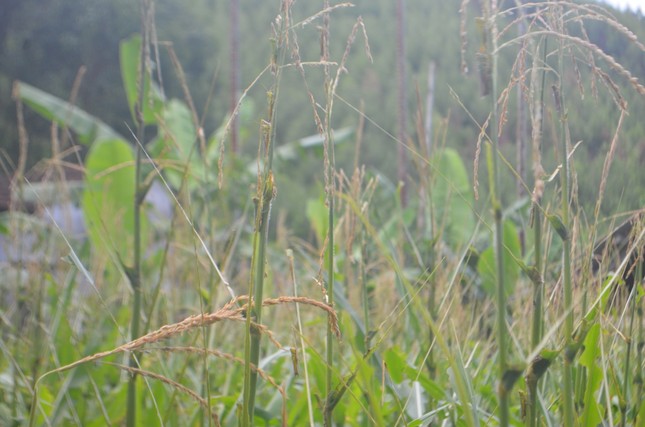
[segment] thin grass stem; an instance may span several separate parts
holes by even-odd
[[[129,276],[130,281],[133,292],[133,300],[131,326],[131,338],[136,340],[141,334],[140,328],[142,304],[141,275],[141,208],[145,191],[142,186],[142,160],[143,156],[141,144],[135,144],[135,172],[134,213],[133,264]],[[149,17],[151,5],[148,0],[142,0],[140,5],[142,26],[141,31],[142,40],[137,81],[138,85],[138,101],[135,107],[135,119],[137,123],[137,140],[143,143],[145,139],[145,125],[143,115],[143,110],[145,101],[145,81],[148,71],[147,66],[149,55]],[[135,369],[139,367],[137,356],[134,352],[130,355],[129,366],[132,369],[127,390],[126,427],[133,427],[137,425],[136,411],[137,401],[137,373]]]
[[[284,37],[286,33],[285,24],[288,20],[289,8],[283,4],[282,13],[276,21],[274,28],[273,49],[270,67],[273,72],[274,78],[272,88],[267,92],[268,102],[267,120],[262,121],[260,132],[260,147],[258,155],[263,155],[263,171],[258,170],[258,180],[256,196],[254,200],[256,207],[256,214],[252,261],[252,273],[249,291],[249,301],[247,313],[247,323],[245,341],[245,367],[244,398],[242,410],[242,426],[254,426],[255,401],[257,390],[258,373],[251,366],[259,366],[261,343],[261,333],[251,322],[261,325],[266,255],[271,207],[277,191],[272,168],[275,139],[276,108],[281,72],[285,54]]]
[[[541,183],[540,170],[535,170],[535,188],[533,196],[532,217],[534,232],[534,265],[537,276],[533,283],[533,306],[531,336],[531,347],[534,351],[540,344],[544,330],[543,313],[544,288],[542,258],[542,220],[539,206],[543,183]],[[538,394],[537,390],[539,378],[526,376],[526,380],[528,392],[528,410],[526,424],[530,427],[535,427],[539,426]],[[543,69],[539,89],[540,99],[536,106],[536,118],[535,123],[539,124],[539,129],[534,130],[535,139],[533,142],[535,153],[534,163],[538,169],[540,153],[543,118],[542,112],[544,104],[546,70]],[[543,64],[546,60],[548,40],[544,39],[541,60]]]
[[[332,110],[334,91],[334,86],[330,74],[329,65],[325,65],[324,70],[326,94],[326,105],[324,129],[325,145],[325,155],[326,169],[325,173],[328,213],[327,259],[327,286],[326,293],[328,305],[333,308],[334,304],[334,231],[335,173],[334,148],[331,125]],[[330,402],[333,390],[334,352],[334,335],[331,324],[327,321],[326,348],[326,398],[324,408],[324,427],[332,427],[332,415],[335,405]],[[326,64],[329,60],[329,23],[330,19],[329,12],[324,12],[323,17],[323,22],[321,34],[322,60]],[[329,10],[329,0],[324,0],[324,8]]]
[[[500,426],[505,427],[509,425],[509,398],[510,390],[505,383],[504,378],[507,370],[508,334],[506,323],[506,296],[504,270],[504,236],[502,218],[502,207],[498,192],[501,188],[501,183],[498,162],[499,131],[498,129],[499,123],[497,89],[497,49],[496,44],[497,32],[495,18],[497,4],[495,0],[491,0],[485,6],[485,28],[483,36],[487,51],[482,59],[483,79],[483,84],[490,92],[491,108],[490,119],[491,123],[489,136],[492,143],[492,165],[490,182],[491,186],[491,201],[494,219],[495,251],[497,277],[496,290],[497,313],[496,317],[498,348],[498,382],[499,416]]]
[[[564,40],[559,38],[558,59],[558,85],[553,87],[555,103],[559,118],[560,135],[559,139],[562,168],[560,172],[561,194],[561,206],[562,224],[564,228],[562,253],[563,277],[563,294],[564,310],[566,314],[563,331],[564,335],[565,349],[572,343],[574,323],[572,282],[571,275],[571,245],[569,229],[570,225],[569,210],[569,201],[570,197],[569,178],[570,172],[568,150],[567,112],[566,114],[563,74],[564,70]],[[568,427],[574,425],[573,391],[574,393],[573,360],[574,356],[565,351],[562,394],[563,414],[563,426]]]

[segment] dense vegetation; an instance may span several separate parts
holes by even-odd
[[[230,53],[232,2],[124,1],[8,1],[0,21],[0,100],[4,175],[12,178],[10,211],[2,213],[0,415],[1,425],[593,425],[645,425],[642,270],[645,142],[645,56],[643,16],[610,13],[595,5],[569,2],[498,2],[408,1],[404,22],[405,66],[397,62],[397,2],[370,0],[328,6],[328,2],[239,2],[239,65]],[[435,64],[434,103],[426,103],[429,64]],[[231,76],[237,73],[241,89],[232,115]],[[623,221],[621,240],[601,237]],[[409,110],[404,129],[396,129],[400,111]],[[401,178],[400,147],[409,155]],[[407,82],[403,98],[396,93],[399,81]],[[83,172],[83,182],[70,180],[74,170]]]

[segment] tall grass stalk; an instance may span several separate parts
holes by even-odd
[[[18,162],[12,182],[16,187],[17,201],[11,201],[10,211],[20,206],[13,203],[22,204],[24,200],[23,185],[25,171],[29,144],[29,140],[24,121],[24,113],[22,101],[17,94],[16,86],[14,86],[14,98],[16,101],[16,114],[18,127],[19,145],[19,151]],[[18,266],[22,270],[24,266],[25,249],[23,239],[18,238],[24,234],[24,221],[18,221],[17,224],[11,224],[17,233],[16,248],[19,258]],[[19,374],[19,367],[17,363],[13,363],[15,367],[12,371],[12,398],[14,402],[18,402],[20,381]],[[19,292],[23,292],[27,285],[22,275],[18,275],[16,285]],[[16,335],[13,342],[13,354],[19,354],[20,342]],[[13,419],[18,419],[19,415],[17,405],[14,405],[12,412]],[[34,399],[36,395],[36,389],[33,393]],[[32,407],[32,412],[36,409]]]
[[[295,305],[297,324],[297,330],[299,339],[302,362],[304,373],[305,392],[307,397],[308,418],[310,427],[315,427],[314,419],[313,406],[311,396],[312,396],[309,377],[306,348],[306,344],[304,338],[302,323],[299,305],[297,302]],[[287,250],[287,256],[289,263],[290,276],[293,283],[294,297],[298,297],[296,274],[295,272],[293,251],[290,249]],[[297,357],[294,363],[297,364]]]
[[[621,421],[621,427],[625,427],[627,420],[627,413],[629,405],[630,384],[637,381],[630,370],[631,362],[631,353],[632,347],[635,337],[634,333],[635,331],[634,324],[637,317],[638,309],[638,303],[640,299],[638,295],[638,289],[643,277],[643,251],[637,248],[637,264],[634,270],[634,280],[633,287],[630,292],[628,300],[630,304],[630,321],[627,334],[623,379],[623,388],[622,393],[624,402],[620,405],[622,414]],[[636,401],[641,400],[637,398]],[[637,340],[637,343],[641,342]],[[638,393],[636,396],[640,396]]]
[[[325,65],[324,69],[326,96],[326,106],[324,128],[326,172],[325,170],[326,200],[328,208],[327,265],[327,287],[326,292],[328,305],[333,308],[334,304],[334,233],[335,171],[334,148],[331,125],[332,111],[334,92],[334,83],[331,78],[329,65]],[[331,324],[328,320],[326,339],[326,398],[324,408],[324,427],[332,427],[332,415],[335,404],[332,404],[331,399],[333,388],[334,344],[334,335]],[[321,33],[321,61],[326,64],[329,59],[329,25],[330,17],[328,11],[323,16],[323,23]],[[329,0],[324,0],[324,10],[329,9]]]
[[[140,327],[142,306],[141,275],[141,209],[145,193],[142,183],[142,167],[143,149],[141,145],[145,140],[145,125],[143,115],[144,102],[148,102],[145,98],[145,79],[149,71],[147,67],[150,55],[149,49],[150,21],[152,14],[152,5],[150,0],[142,0],[140,4],[142,25],[141,32],[142,41],[137,81],[138,87],[138,101],[135,106],[135,118],[137,126],[137,139],[140,143],[136,144],[135,157],[135,180],[134,213],[133,264],[128,275],[133,292],[133,300],[131,326],[131,339],[137,339],[141,334]],[[134,352],[130,354],[129,366],[131,370],[127,393],[126,427],[133,427],[137,425],[136,418],[137,394],[137,373],[136,369],[140,365]]]
[[[532,221],[534,230],[534,270],[536,274],[533,280],[533,307],[531,331],[531,348],[534,350],[539,346],[544,329],[543,316],[544,285],[542,259],[542,222],[540,206],[544,183],[542,179],[541,155],[540,150],[542,143],[543,110],[544,102],[546,71],[543,67],[537,67],[538,60],[542,65],[546,62],[547,48],[547,39],[543,39],[542,60],[538,59],[540,44],[536,46],[532,76],[531,86],[539,91],[539,100],[535,100],[532,119],[533,127],[532,144],[533,148],[534,180],[534,189],[532,197]],[[528,407],[526,425],[533,427],[537,427],[539,423],[538,398],[537,387],[539,378],[532,369],[526,375],[528,395]],[[537,70],[542,69],[539,83]]]
[[[558,52],[558,85],[553,87],[556,109],[559,117],[560,135],[560,152],[562,167],[560,172],[561,194],[561,206],[562,224],[565,232],[560,233],[563,241],[562,257],[563,269],[563,298],[565,314],[564,331],[565,349],[572,345],[574,322],[572,281],[571,272],[571,245],[569,229],[570,225],[569,210],[569,200],[570,196],[569,179],[570,169],[568,155],[568,140],[567,117],[565,106],[564,83],[563,79],[564,67],[564,40],[560,38]],[[568,427],[574,425],[574,411],[573,394],[574,390],[573,365],[575,354],[565,351],[562,393],[563,413],[563,426]]]
[[[629,298],[631,300],[630,307],[630,322],[627,335],[627,340],[625,354],[625,358],[623,376],[623,384],[622,397],[624,401],[620,406],[622,414],[621,415],[621,426],[623,427],[626,425],[629,390],[632,376],[630,370],[631,351],[632,347],[634,328],[634,323],[636,316],[636,304],[637,298],[636,294],[638,283],[641,283],[635,281],[634,286],[630,293]]]
[[[258,169],[257,191],[254,201],[256,209],[255,228],[253,242],[252,271],[249,289],[249,300],[246,320],[244,396],[241,418],[243,426],[252,426],[254,422],[255,402],[258,374],[256,369],[259,365],[261,340],[261,333],[252,323],[260,324],[262,319],[262,305],[266,258],[266,254],[271,206],[277,191],[272,170],[275,135],[276,104],[277,100],[281,73],[281,66],[284,62],[285,48],[285,38],[289,13],[288,2],[283,2],[281,12],[274,24],[273,42],[270,68],[274,77],[271,89],[267,92],[268,104],[267,119],[262,121],[260,132],[260,144],[258,156],[262,156],[262,170]]]
[[[500,173],[498,164],[499,150],[499,127],[497,89],[497,32],[495,20],[497,9],[497,0],[492,0],[486,3],[484,12],[485,26],[483,38],[487,49],[481,61],[484,85],[489,85],[491,105],[489,136],[492,144],[492,163],[490,183],[491,201],[495,225],[495,252],[497,276],[497,289],[496,293],[497,307],[497,315],[496,319],[497,329],[499,377],[498,376],[499,420],[502,427],[508,426],[509,420],[509,398],[510,388],[504,381],[507,369],[507,351],[508,333],[506,325],[506,296],[504,270],[504,242],[502,216],[502,207],[498,192],[501,187]]]

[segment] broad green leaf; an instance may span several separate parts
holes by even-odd
[[[73,332],[69,324],[67,319],[63,319],[60,323],[55,340],[56,356],[61,366],[69,364],[78,359],[78,350],[75,344],[75,339],[73,335]]]
[[[141,36],[137,34],[125,40],[121,41],[119,51],[120,59],[121,73],[128,103],[132,116],[134,122],[136,123],[136,105],[139,101],[139,89],[138,84],[141,55]],[[163,99],[160,90],[151,81],[149,74],[145,73],[143,93],[143,104],[142,108],[143,116],[143,120],[145,124],[153,124],[157,121],[155,114],[159,113],[163,105]]]
[[[645,427],[645,399],[643,399],[638,410],[637,421],[638,422],[634,424],[638,426],[639,427]]]
[[[151,152],[163,169],[168,180],[173,187],[179,188],[186,171],[189,178],[192,176],[198,179],[188,181],[196,185],[203,180],[204,174],[203,161],[197,153],[193,152],[197,137],[191,113],[187,106],[181,101],[172,99],[164,107],[162,113],[162,124],[159,131],[159,135],[151,145]]]
[[[169,389],[160,381],[150,381],[148,384],[150,394],[143,395],[144,399],[150,400],[153,395],[155,404],[149,401],[147,405],[142,405],[141,418],[141,425],[151,426],[158,425],[163,421],[159,417],[159,413],[157,408],[169,408],[175,402],[169,402]],[[167,411],[171,413],[176,411]]]
[[[457,151],[447,148],[438,152],[432,162],[434,178],[434,184],[431,190],[431,198],[439,227],[443,227],[443,236],[453,249],[460,247],[467,243],[473,234],[476,224],[472,209],[474,198],[465,166]]]
[[[105,412],[108,415],[111,425],[122,425],[125,418],[127,405],[126,401],[127,387],[124,386],[111,389],[108,393],[102,393],[101,397]],[[106,420],[98,414],[94,417],[90,419],[92,420],[85,425],[95,427],[106,425]],[[116,366],[111,368],[117,370]]]
[[[387,371],[392,379],[396,384],[401,383],[404,379],[404,374],[407,363],[401,353],[401,350],[397,347],[391,347],[386,350],[383,355],[385,362],[387,366]]]
[[[311,199],[307,201],[306,210],[306,214],[309,221],[316,234],[319,245],[322,245],[326,237],[328,228],[328,210],[323,200],[321,199]]]
[[[118,133],[99,119],[89,114],[75,106],[63,100],[27,84],[22,82],[16,82],[16,92],[23,102],[43,117],[62,125],[66,125],[76,133],[83,144],[88,145],[96,141],[100,141],[110,139],[123,139]]]
[[[428,377],[425,371],[408,363],[405,355],[399,347],[391,347],[386,350],[383,355],[384,360],[387,365],[388,371],[394,383],[399,384],[405,380],[416,381],[420,383],[425,392],[429,394],[434,399],[440,400],[445,398],[446,392],[442,386],[438,384]]]
[[[520,268],[516,260],[521,258],[521,250],[519,238],[515,226],[511,221],[508,220],[503,222],[504,234],[504,282],[506,294],[509,295],[513,292],[519,276]],[[478,262],[477,269],[482,281],[482,288],[491,296],[496,295],[497,277],[497,272],[494,247],[491,246],[482,252]]]
[[[37,392],[37,402],[38,408],[36,411],[36,425],[42,425],[46,424],[46,420],[50,420],[53,413],[56,408],[54,407],[55,401],[55,396],[49,389],[45,384],[39,384]]]
[[[586,368],[587,372],[587,377],[584,399],[584,408],[580,418],[580,425],[587,426],[594,426],[602,423],[602,409],[598,404],[597,393],[602,381],[602,370],[597,362],[597,358],[601,355],[598,343],[600,335],[600,325],[596,322],[590,329],[585,339],[584,346],[584,350],[580,357],[580,364]]]
[[[82,199],[82,207],[90,239],[94,248],[98,250],[114,250],[127,265],[133,257],[135,179],[134,156],[131,148],[125,141],[116,139],[103,141],[93,145],[86,159],[86,184]],[[142,235],[145,235],[146,218],[142,216]]]

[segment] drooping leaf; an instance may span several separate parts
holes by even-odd
[[[432,163],[435,178],[431,193],[431,197],[438,225],[443,227],[443,238],[455,249],[460,247],[467,243],[471,237],[476,225],[472,209],[474,198],[465,166],[457,151],[447,148],[437,153]]]
[[[547,214],[547,218],[549,222],[563,241],[569,240],[569,232],[567,228],[564,224],[562,219],[559,215],[555,214]]]
[[[322,155],[322,151],[324,148],[324,137],[319,134],[314,134],[286,144],[283,144],[276,148],[275,157],[285,160],[291,160],[296,159],[306,150],[317,149]],[[345,127],[337,130],[332,130],[332,136],[334,144],[339,144],[348,141],[350,137],[354,134],[354,127]]]
[[[89,236],[94,248],[101,250],[114,250],[126,264],[130,263],[133,256],[135,177],[134,156],[132,149],[127,143],[122,140],[115,139],[102,141],[93,145],[86,159],[86,184],[82,199],[82,206]],[[145,234],[146,221],[142,215],[142,234]]]
[[[75,106],[63,100],[34,87],[22,82],[17,82],[15,87],[17,95],[27,105],[43,117],[47,119],[55,122],[62,126],[67,126],[77,134],[79,141],[89,146],[92,142],[110,139],[123,139],[118,133],[99,119],[89,114]]]
[[[504,281],[505,291],[507,295],[512,294],[519,276],[520,267],[516,260],[521,258],[521,248],[518,234],[513,223],[507,220],[503,222],[504,234],[504,253],[503,257],[504,265]],[[482,288],[491,296],[496,295],[497,277],[497,271],[494,247],[492,245],[483,251],[479,259],[477,269],[482,281]]]
[[[324,137],[318,134],[307,136],[291,142],[280,144],[275,148],[275,156],[277,160],[287,161],[296,160],[306,152],[312,151],[321,156],[324,149]],[[332,130],[333,145],[337,145],[348,141],[353,134],[355,129],[352,127],[346,127],[336,130]],[[256,174],[258,165],[257,160],[248,163],[247,170]],[[214,149],[212,147],[209,151]]]

